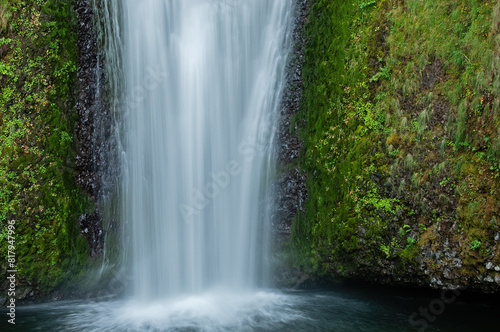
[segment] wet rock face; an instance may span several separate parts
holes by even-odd
[[[283,97],[278,130],[279,133],[277,147],[278,160],[281,165],[286,166],[290,165],[296,162],[302,147],[302,143],[297,134],[297,123],[291,129],[291,118],[299,110],[302,91],[303,87],[302,72],[302,66],[304,61],[305,43],[302,32],[305,24],[309,7],[308,0],[298,1],[296,18],[294,23],[293,38],[293,49],[290,57],[292,58],[287,67],[287,83]]]
[[[272,184],[266,195],[266,201],[272,201],[269,212],[271,223],[273,259],[280,265],[279,253],[283,251],[283,246],[290,237],[292,223],[297,213],[304,213],[304,205],[307,198],[306,179],[307,175],[305,171],[301,171],[298,165],[298,159],[302,146],[302,142],[298,136],[296,123],[292,126],[292,116],[299,111],[303,86],[302,73],[302,66],[304,61],[305,43],[303,36],[303,31],[310,5],[308,0],[301,0],[297,1],[294,27],[292,34],[292,49],[286,69],[286,86],[283,92],[283,98],[281,102],[281,110],[277,126],[278,133],[275,148],[279,169],[284,170]],[[273,279],[274,286],[300,288],[316,285],[317,277],[310,275],[293,266],[284,265],[274,272]]]
[[[77,86],[79,93],[77,104],[78,119],[75,128],[75,135],[78,149],[75,161],[76,180],[79,186],[95,201],[99,195],[100,188],[98,174],[99,157],[96,136],[96,127],[97,119],[106,116],[106,110],[98,96],[97,89],[100,89],[99,82],[105,81],[99,75],[104,72],[97,51],[97,45],[93,23],[93,14],[90,0],[75,0],[75,6],[78,24],[78,37],[77,41],[79,52],[79,58],[77,76]],[[86,237],[92,256],[101,255],[103,248],[103,235],[102,222],[99,214],[95,213],[91,215],[81,215],[79,222],[83,233]]]
[[[267,195],[273,202],[270,212],[273,240],[272,248],[278,253],[281,249],[283,244],[290,237],[292,222],[297,213],[304,213],[304,204],[307,198],[307,191],[305,183],[307,175],[305,171],[301,171],[298,165],[298,158],[303,145],[297,133],[297,125],[290,126],[292,117],[299,110],[303,86],[302,73],[302,66],[304,61],[305,43],[302,32],[304,27],[309,9],[309,0],[297,1],[296,13],[292,38],[292,49],[289,62],[286,69],[287,75],[287,80],[283,95],[281,111],[278,126],[278,135],[275,148],[279,167],[286,170],[273,182]],[[304,275],[294,267],[290,267],[279,275],[274,276],[276,285],[299,285],[311,278]]]
[[[84,235],[91,250],[90,255],[91,257],[98,256],[103,252],[104,240],[104,233],[101,224],[101,216],[97,212],[90,215],[82,214],[79,219],[79,224],[81,228],[81,233]]]
[[[79,57],[77,77],[77,87],[79,91],[79,96],[76,107],[78,112],[78,119],[76,125],[76,136],[78,148],[75,164],[77,175],[77,183],[89,194],[95,197],[98,190],[98,185],[96,170],[96,157],[94,153],[95,137],[95,118],[98,111],[96,96],[98,65],[98,59],[96,41],[94,34],[92,19],[93,15],[89,0],[76,0],[75,5],[78,22],[78,41]]]
[[[271,212],[272,227],[274,238],[279,242],[289,237],[293,219],[298,211],[304,212],[304,204],[307,197],[307,192],[305,183],[306,177],[306,173],[296,168],[285,174],[273,183],[270,190],[272,197],[275,197],[275,202],[274,207]]]

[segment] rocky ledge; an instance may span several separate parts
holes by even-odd
[[[99,58],[93,20],[93,12],[90,0],[75,0],[75,6],[78,24],[78,36],[77,43],[79,54],[77,77],[77,86],[79,95],[76,107],[78,114],[75,133],[78,151],[75,161],[76,179],[79,186],[95,201],[99,198],[100,183],[98,175],[100,159],[96,132],[97,120],[101,118],[105,118],[107,113],[105,105],[99,97],[98,90],[103,88],[101,82],[105,81],[103,75],[103,61]],[[90,249],[91,257],[102,254],[104,243],[104,234],[100,214],[98,212],[91,214],[85,214],[80,217],[79,222]]]

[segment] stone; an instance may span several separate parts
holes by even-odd
[[[462,267],[462,263],[460,259],[458,258],[457,258],[453,260],[452,265],[454,268],[458,268],[457,269]]]
[[[431,285],[429,286],[434,287],[437,285],[438,286],[442,286],[443,284],[443,282],[439,279],[438,279],[435,277],[431,279]]]

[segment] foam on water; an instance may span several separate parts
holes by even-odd
[[[283,294],[263,291],[235,294],[218,290],[201,294],[167,299],[169,300],[139,303],[135,300],[123,302],[109,302],[81,304],[72,307],[72,313],[65,316],[62,326],[65,330],[92,331],[242,331],[253,331],[257,329],[272,330],[287,322],[297,320],[302,321],[308,319],[293,307],[293,299]]]

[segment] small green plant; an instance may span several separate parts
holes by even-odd
[[[402,179],[399,185],[398,190],[398,194],[401,195],[404,193],[405,189],[406,182],[405,179]]]
[[[376,4],[376,1],[372,0],[371,1],[367,1],[360,4],[359,8],[362,10],[366,10],[365,9]]]
[[[481,248],[481,241],[477,240],[476,240],[472,241],[472,242],[470,246],[471,250],[477,251],[478,250]]]
[[[423,110],[419,115],[418,120],[416,123],[417,132],[419,137],[421,137],[426,129],[427,129],[427,125],[430,120],[431,114],[432,113],[427,110]]]
[[[420,183],[421,179],[421,175],[417,172],[413,174],[411,180],[414,187],[418,187]]]
[[[413,246],[416,242],[416,240],[415,239],[411,237],[407,237],[407,248]]]
[[[381,71],[374,75],[370,80],[370,82],[375,82],[382,78],[387,80],[391,78],[390,68],[384,67],[380,69],[382,70]]]
[[[405,234],[405,230],[402,228],[400,228],[398,234],[399,232],[399,237],[402,238],[404,238]]]
[[[440,183],[440,186],[444,187],[448,183],[449,179],[445,177]]]
[[[441,158],[442,157],[446,156],[445,155],[446,141],[446,139],[443,139],[440,144],[440,148],[439,149]]]
[[[406,157],[404,163],[405,168],[409,171],[413,171],[416,166],[416,162],[412,154],[409,153]]]
[[[4,37],[0,38],[0,46],[5,45],[7,45],[11,43],[12,41],[12,39],[8,38],[2,38]]]
[[[386,256],[386,258],[390,258],[391,254],[390,253],[390,246],[383,245],[382,244],[380,248],[381,250]]]
[[[398,149],[392,149],[389,153],[389,155],[393,157],[397,157],[399,153],[400,150]]]

